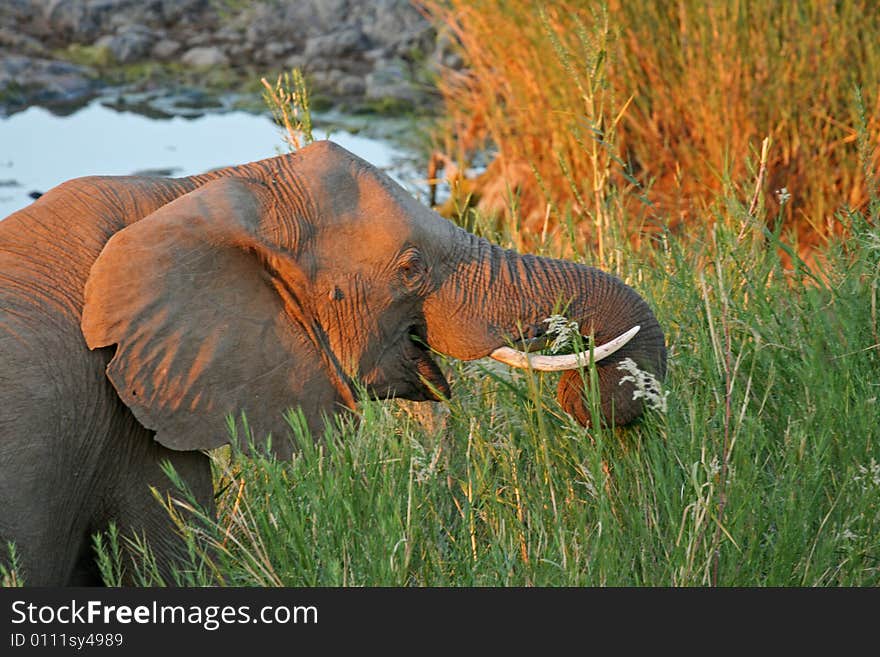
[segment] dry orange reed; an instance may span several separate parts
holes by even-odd
[[[762,199],[770,218],[778,215],[778,190],[785,188],[791,196],[782,213],[785,232],[805,245],[818,243],[835,230],[834,213],[843,206],[862,207],[871,195],[857,144],[858,111],[853,100],[857,86],[864,96],[870,167],[878,165],[880,127],[880,10],[873,1],[660,1],[611,0],[606,7],[590,1],[562,0],[543,4],[498,0],[426,0],[421,8],[460,45],[467,71],[444,71],[439,82],[448,115],[444,149],[459,165],[488,144],[498,155],[476,184],[463,181],[464,192],[473,193],[485,210],[507,210],[515,240],[524,245],[560,234],[565,216],[571,217],[578,237],[601,248],[602,233],[612,227],[631,236],[652,222],[681,227],[708,220],[708,204],[734,180],[745,186],[733,190],[746,199],[763,138],[772,138]],[[627,190],[646,191],[654,205],[631,204]],[[624,217],[633,225],[608,227],[609,216]],[[628,212],[612,212],[620,203],[627,203]]]

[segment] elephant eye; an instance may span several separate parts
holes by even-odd
[[[426,267],[421,254],[416,248],[412,247],[405,250],[398,259],[397,268],[399,279],[407,288],[413,289],[419,287],[423,282],[426,272]]]

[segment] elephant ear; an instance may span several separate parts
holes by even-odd
[[[261,224],[271,203],[260,182],[223,177],[183,196],[112,236],[93,265],[85,289],[82,331],[90,349],[117,345],[106,372],[116,391],[141,424],[156,432],[156,441],[174,450],[212,449],[230,441],[226,417],[246,415],[253,439],[262,442],[271,432],[273,451],[283,458],[291,453],[284,410],[302,404],[310,429],[317,432],[323,425],[322,414],[331,415],[340,397],[316,345],[306,338],[304,317],[297,317],[291,274],[297,267],[261,238]],[[278,267],[285,269],[285,282],[279,283]],[[279,289],[289,290],[284,300]]]

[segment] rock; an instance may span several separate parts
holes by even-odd
[[[107,29],[114,17],[130,14],[134,11],[145,9],[144,5],[151,6],[154,2],[139,0],[47,0],[43,3],[43,17],[52,34],[64,34],[68,43],[91,43]]]
[[[260,3],[250,8],[249,12],[243,12],[239,18],[240,26],[244,32],[244,41],[256,50],[264,45],[280,38],[284,38],[295,43],[301,43],[308,19],[299,21],[292,19],[288,14],[302,4],[298,2],[291,5],[273,6],[267,3]]]
[[[180,43],[172,39],[161,39],[152,47],[151,56],[160,60],[167,60],[172,58],[179,53],[182,47]]]
[[[199,18],[204,16],[206,10],[210,9],[212,4],[217,4],[209,0],[159,0],[160,9],[158,13],[161,15],[163,23],[168,26],[181,24],[188,25],[197,22]]]
[[[231,25],[226,25],[214,32],[214,39],[219,42],[228,43],[237,43],[243,40],[243,36],[242,31]]]
[[[225,51],[232,61],[251,61],[254,57],[252,49],[247,44],[241,42],[227,45]]]
[[[155,29],[192,23],[197,17],[205,29],[213,29],[213,21],[216,15],[211,0],[29,0],[34,7],[31,13],[31,23],[42,23],[47,35],[54,42],[60,39],[67,43],[93,43],[99,36],[121,31],[126,25],[139,24]]]
[[[321,72],[326,72],[334,68],[338,63],[335,58],[320,57],[316,58],[307,58],[302,55],[292,55],[285,60],[285,63],[288,68],[299,68],[304,72],[312,73]]]
[[[310,73],[311,82],[317,87],[323,90],[330,90],[336,87],[337,83],[344,77],[344,73],[335,69],[324,71],[314,71]]]
[[[305,49],[305,55],[308,60],[324,58],[335,58],[362,51],[367,44],[366,38],[361,30],[357,28],[348,28],[329,34],[310,38],[306,40]]]
[[[398,59],[379,62],[375,70],[366,76],[365,85],[367,98],[371,100],[384,100],[388,99],[410,103],[415,103],[419,101],[419,94],[411,82],[409,72],[405,63]]]
[[[292,50],[292,44],[281,42],[273,42],[266,45],[262,50],[263,58],[267,61],[273,61],[279,59]]]
[[[256,75],[297,67],[319,80],[328,96],[342,95],[347,99],[364,94],[375,100],[389,99],[413,102],[421,93],[412,81],[427,64],[430,73],[446,62],[450,53],[440,45],[433,28],[409,0],[263,0],[248,2],[234,0],[0,0],[0,59],[7,54],[37,58],[58,50],[84,59],[92,43],[98,53],[124,64],[149,58],[159,61],[179,60],[193,68],[240,66]],[[46,80],[39,65],[32,76],[26,71],[22,75],[29,89],[35,89]],[[66,91],[75,92],[73,76],[63,83],[57,75],[50,84],[73,85]],[[103,70],[103,62],[95,57],[95,65]]]
[[[363,21],[363,28],[366,35],[373,43],[388,49],[393,47],[404,36],[412,37],[413,33],[423,33],[431,31],[431,26],[427,21],[408,0],[375,0],[368,4],[370,16]]]
[[[74,103],[85,99],[97,92],[98,84],[95,79],[95,71],[87,67],[59,61],[15,55],[0,58],[0,97],[7,96],[6,104],[18,106],[25,104],[40,103]],[[0,116],[7,109],[0,102]]]
[[[15,53],[30,56],[40,56],[46,54],[46,49],[39,40],[22,33],[13,30],[6,27],[0,27],[0,48],[6,48]]]
[[[225,53],[218,47],[214,46],[198,46],[189,50],[182,56],[181,61],[186,65],[195,68],[210,68],[220,66],[225,66],[229,64],[229,59]]]
[[[213,34],[203,32],[199,32],[194,34],[190,34],[186,40],[186,42],[190,47],[203,46],[207,46],[213,42]]]
[[[388,55],[387,50],[383,48],[374,48],[367,50],[363,53],[363,57],[366,61],[374,64],[379,61],[383,59],[387,59]]]
[[[115,34],[101,37],[94,43],[95,47],[107,49],[115,61],[119,63],[128,63],[146,58],[150,53],[153,46],[157,40],[156,35],[149,29],[141,25],[128,25]]]
[[[304,0],[304,1],[292,3],[292,10],[291,19],[305,21],[312,35],[319,34],[327,34],[342,23],[350,22],[359,6],[368,3],[346,0]]]
[[[336,93],[344,97],[359,97],[364,95],[366,88],[366,83],[364,78],[352,75],[344,75],[336,82],[335,89]]]
[[[301,70],[306,69],[307,61],[304,55],[300,54],[293,54],[286,59],[284,63],[285,67],[289,69],[297,68]]]
[[[388,51],[409,61],[416,61],[423,58],[432,52],[435,48],[436,38],[431,30],[414,30],[399,35],[399,38],[395,40],[394,44],[388,48]]]

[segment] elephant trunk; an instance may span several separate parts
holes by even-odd
[[[666,368],[666,351],[663,333],[650,307],[634,290],[615,277],[600,270],[562,260],[518,254],[461,231],[455,244],[469,252],[471,257],[451,259],[455,264],[441,275],[437,290],[425,300],[424,310],[427,342],[436,350],[459,359],[468,360],[488,356],[500,347],[546,334],[548,326],[545,320],[555,313],[577,322],[582,335],[593,337],[597,346],[607,344],[638,326],[634,337],[596,364],[602,415],[606,423],[622,425],[632,421],[642,412],[644,396],[637,394],[636,376],[620,367],[628,358],[642,371],[662,381]],[[584,375],[576,369],[563,372],[558,388],[558,398],[563,408],[585,426],[592,424],[585,392]]]

